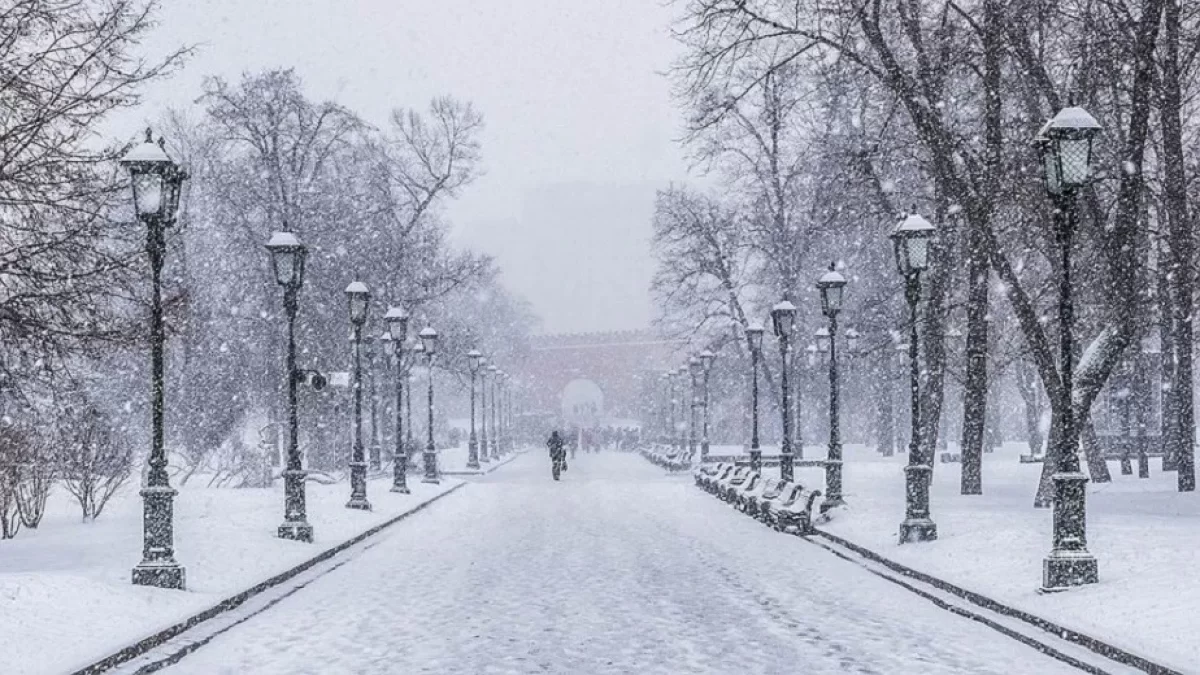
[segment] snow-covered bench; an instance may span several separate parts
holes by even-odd
[[[733,502],[736,493],[751,475],[755,475],[749,466],[743,466],[734,471],[729,477],[719,483],[717,493],[719,497],[728,502]]]
[[[737,469],[736,465],[732,464],[724,464],[722,468],[717,472],[711,475],[700,475],[700,486],[707,491],[711,493],[716,494],[719,488]]]
[[[813,534],[812,521],[815,501],[823,494],[818,490],[810,490],[798,485],[797,489],[793,491],[790,502],[781,503],[778,507],[771,510],[773,526],[777,531],[805,536]]]
[[[697,486],[704,487],[707,480],[717,476],[723,471],[728,464],[723,462],[713,465],[703,465],[694,472],[694,481]]]
[[[780,479],[766,479],[755,492],[746,496],[742,508],[743,512],[752,517],[758,518],[763,505],[779,497],[787,487],[789,483]]]
[[[733,491],[730,503],[736,510],[744,510],[745,504],[748,498],[757,492],[764,483],[761,474],[757,473],[751,473],[747,479]]]

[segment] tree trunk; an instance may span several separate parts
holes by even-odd
[[[1042,407],[1040,393],[1033,375],[1024,363],[1017,363],[1015,372],[1017,388],[1024,404],[1024,418],[1027,436],[1027,441],[1031,455],[1036,455],[1042,452],[1042,447],[1044,440],[1041,428]]]
[[[985,319],[988,307],[988,263],[977,227],[971,224],[968,236],[968,288],[965,379],[963,401],[963,417],[961,494],[967,495],[982,494],[982,459],[988,390],[987,369],[988,323]]]
[[[1187,183],[1182,135],[1181,65],[1179,52],[1181,0],[1167,0],[1164,9],[1165,32],[1162,77],[1162,101],[1159,113],[1162,129],[1165,177],[1164,196],[1169,224],[1169,242],[1171,253],[1169,306],[1174,357],[1171,361],[1171,386],[1169,390],[1176,418],[1172,427],[1170,452],[1176,459],[1178,492],[1195,491],[1194,443],[1195,429],[1193,394],[1192,339],[1193,271],[1194,243],[1187,202]]]

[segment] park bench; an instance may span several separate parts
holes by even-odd
[[[810,490],[797,485],[797,489],[793,493],[791,502],[780,504],[779,509],[772,509],[773,519],[773,526],[777,531],[805,536],[813,534],[812,521],[813,509],[816,501],[821,495],[820,490]]]
[[[723,462],[712,465],[703,465],[696,470],[694,474],[694,480],[696,485],[700,487],[704,487],[706,479],[719,475],[727,465]]]
[[[749,471],[749,467],[742,467],[734,466],[731,471],[727,471],[719,478],[713,482],[711,490],[713,494],[722,499],[726,499],[726,492],[735,478],[743,478]]]
[[[709,476],[702,477],[701,487],[711,493],[716,494],[722,482],[726,480],[736,471],[737,467],[732,464],[726,464],[719,472]]]
[[[758,490],[763,483],[761,474],[757,473],[752,473],[746,481],[739,487],[734,490],[730,503],[736,509],[743,512],[748,498]]]
[[[770,500],[763,500],[759,506],[759,519],[767,525],[773,527],[775,526],[779,512],[782,508],[790,506],[796,501],[804,490],[803,485],[792,483],[786,483],[779,496]]]
[[[747,496],[743,511],[752,517],[758,518],[763,505],[779,497],[789,483],[780,479],[768,479],[754,493]]]
[[[756,474],[747,466],[745,467],[740,467],[726,480],[722,482],[718,494],[724,501],[731,502],[734,500],[736,493],[749,478],[752,475]]]

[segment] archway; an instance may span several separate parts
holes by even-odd
[[[596,426],[605,416],[605,399],[603,391],[594,381],[586,379],[572,379],[563,389],[560,395],[562,418],[569,425],[582,428]]]

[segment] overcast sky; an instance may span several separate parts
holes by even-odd
[[[646,327],[652,315],[647,287],[653,270],[648,244],[654,190],[686,177],[686,164],[676,143],[682,118],[672,106],[665,72],[677,51],[668,33],[672,9],[660,0],[163,0],[160,27],[145,46],[152,54],[182,43],[200,45],[199,53],[178,76],[149,90],[146,105],[128,123],[128,133],[167,105],[186,105],[199,95],[201,78],[212,73],[235,79],[242,71],[294,66],[314,99],[333,98],[380,126],[393,106],[424,106],[433,95],[448,94],[473,101],[486,119],[483,147],[486,173],[450,210],[455,242],[494,255],[502,268],[505,285],[532,303],[547,333]]]

